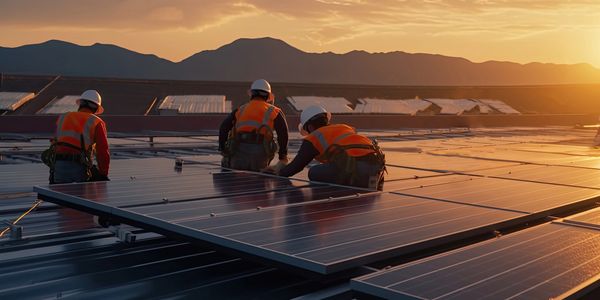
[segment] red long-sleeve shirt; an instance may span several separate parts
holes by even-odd
[[[103,175],[108,176],[109,171],[110,159],[110,154],[108,145],[106,125],[102,120],[95,128],[95,133],[93,139],[97,145],[95,146],[96,152],[96,158],[98,165],[99,172]],[[63,146],[58,146],[56,152],[59,153],[78,154],[81,153],[77,150],[69,147]]]

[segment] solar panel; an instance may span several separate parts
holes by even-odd
[[[574,167],[591,168],[600,169],[600,158],[595,157],[591,158],[590,156],[590,158],[574,161],[569,164],[569,165]]]
[[[386,180],[383,187],[383,190],[388,192],[393,191],[398,191],[424,187],[429,186],[472,180],[476,178],[471,176],[448,174],[438,174],[438,176],[428,177],[423,177],[400,180],[388,181]]]
[[[600,195],[600,191],[596,190],[520,181],[491,178],[481,178],[471,180],[412,189],[400,191],[403,194],[424,197],[495,208],[511,210],[527,213],[539,213],[565,209],[573,205],[590,204],[596,201]]]
[[[49,103],[38,112],[38,114],[61,114],[63,113],[77,111],[78,106],[75,102],[81,97],[77,95],[67,95],[60,98],[56,98]]]
[[[354,290],[389,299],[554,299],[562,299],[568,296],[582,295],[586,288],[600,281],[600,231],[591,230],[555,224],[545,224],[485,242],[379,272],[352,280],[351,285]]]
[[[215,166],[191,165],[185,165],[181,171],[174,170],[174,160],[165,158],[149,158],[145,159],[133,159],[121,160],[116,163],[112,162],[109,174],[110,179],[129,179],[183,175],[196,172],[203,172],[207,168],[212,168]],[[0,165],[0,194],[31,192],[34,185],[42,185],[48,183],[49,173],[48,167],[43,164],[21,164],[17,165]]]
[[[577,226],[581,226],[587,228],[594,228],[600,230],[600,207],[592,210],[587,211],[565,218],[561,221],[567,224],[572,224]]]
[[[421,111],[425,110],[431,106],[431,103],[420,99],[406,99],[402,100],[398,99],[386,99],[364,98],[360,98],[357,105],[354,110],[355,113],[374,113],[397,114],[401,114],[414,115]]]
[[[522,165],[513,167],[501,168],[493,170],[477,171],[472,173],[493,177],[504,178],[526,181],[542,182],[550,184],[563,185],[596,189],[600,189],[600,169],[595,169],[559,166],[533,165]]]
[[[31,192],[34,185],[47,183],[49,178],[48,167],[42,164],[18,164],[14,165],[0,165],[0,182],[3,182],[0,186],[0,194]]]
[[[242,205],[241,210],[210,214],[217,209],[214,201],[222,208],[226,200],[210,200],[208,205],[203,204],[205,200],[188,201],[189,205],[177,204],[165,210],[173,212],[161,212],[161,206],[147,197],[160,198],[161,193],[152,191],[155,185],[148,182],[131,191],[118,193],[108,192],[101,196],[97,193],[86,193],[90,185],[36,187],[36,191],[48,201],[65,203],[72,206],[77,206],[100,213],[106,213],[147,228],[197,241],[207,242],[263,258],[320,273],[331,273],[359,266],[366,263],[433,246],[455,239],[460,239],[491,230],[498,225],[521,221],[528,216],[522,213],[478,207],[391,194],[366,195],[289,204],[284,199],[277,205],[261,209],[246,209],[264,201],[271,204],[273,198],[265,195],[247,198],[243,195],[225,205]],[[195,188],[184,188],[188,197],[208,196],[207,188],[197,176],[191,176]],[[237,180],[228,180],[226,193],[232,190],[231,184]],[[130,206],[139,203],[152,204],[153,208],[146,206]],[[144,196],[136,195],[141,188],[146,188]],[[129,205],[126,210],[115,205]],[[105,184],[110,190],[113,182]],[[301,199],[294,196],[289,199]],[[250,205],[244,206],[245,200]]]
[[[538,153],[521,151],[509,149],[503,149],[488,147],[476,149],[466,149],[442,151],[435,151],[436,153],[444,155],[452,156],[476,158],[494,160],[498,160],[536,164],[540,164],[561,165],[568,166],[575,165],[579,162],[588,160],[589,158],[578,156],[574,156],[551,153]]]
[[[324,107],[328,112],[335,113],[352,113],[353,111],[350,107],[350,102],[346,99],[342,97],[330,97],[308,96],[291,96],[286,98],[291,105],[298,111],[301,111],[312,105],[318,105]]]
[[[308,186],[306,182],[293,182],[286,179],[262,176],[253,174],[237,172],[214,172],[208,168],[192,174],[177,176],[142,178],[134,180],[118,180],[107,182],[99,182],[88,184],[82,183],[53,185],[50,189],[55,192],[67,194],[113,206],[125,207],[142,205],[157,204],[168,202],[188,201],[194,199],[203,199],[229,195],[237,195],[255,192],[264,192],[292,188],[296,186]]]
[[[516,110],[507,104],[500,100],[486,99],[475,99],[477,100],[492,107],[502,113],[507,114],[520,114],[520,112]]]
[[[440,172],[463,172],[487,169],[503,167],[515,165],[515,163],[467,158],[432,155],[423,153],[406,153],[386,152],[386,163],[391,166],[406,167],[415,168],[425,170],[432,170]]]

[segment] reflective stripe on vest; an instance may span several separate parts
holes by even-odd
[[[88,148],[96,142],[93,141],[94,133],[91,131],[95,131],[95,126],[102,121],[97,116],[90,114],[83,115],[79,112],[74,112],[72,113],[68,113],[60,116],[57,125],[57,129],[56,136],[58,141],[70,144],[79,148],[81,148],[81,138],[83,135],[84,148]],[[65,129],[65,122],[67,122],[67,118],[74,118],[67,124],[71,127],[76,126],[74,128]],[[88,118],[81,125],[80,123],[84,117]]]
[[[308,141],[312,144],[319,153],[316,159],[321,162],[325,163],[327,161],[325,157],[330,148],[334,145],[344,146],[359,145],[372,146],[372,141],[366,137],[357,134],[353,127],[341,124],[332,124],[320,128],[314,131],[305,138]],[[348,155],[356,157],[374,153],[374,150],[367,148],[361,148],[357,147],[355,148],[350,148],[345,150]]]
[[[250,102],[241,106],[236,113],[236,121],[235,128],[237,132],[251,132],[255,130],[258,130],[263,127],[267,129],[267,132],[272,132],[274,125],[274,120],[280,112],[279,108],[261,100],[251,100]]]

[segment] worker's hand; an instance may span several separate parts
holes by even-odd
[[[221,167],[228,168],[230,167],[230,161],[229,157],[225,156],[223,156],[221,162]]]
[[[287,158],[283,160],[279,160],[278,162],[273,168],[276,174],[278,174],[281,170],[282,169],[286,166],[287,166],[288,162]]]
[[[274,166],[268,166],[260,170],[261,173],[271,174],[275,175],[277,173]]]

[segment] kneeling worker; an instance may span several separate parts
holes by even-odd
[[[311,167],[308,176],[311,181],[319,181],[381,190],[383,186],[385,167],[385,157],[375,141],[356,133],[355,129],[347,125],[341,124],[330,124],[331,114],[321,107],[317,106],[310,106],[301,112],[301,122],[299,126],[300,133],[305,137],[297,155],[290,164],[279,170],[278,175],[286,177],[292,176],[301,171],[314,159],[319,160],[322,164]]]
[[[242,170],[259,171],[270,164],[277,151],[279,155],[279,161],[275,167],[280,168],[287,164],[288,127],[283,112],[277,107],[273,105],[274,99],[270,84],[265,79],[260,79],[253,82],[249,91],[250,101],[236,109],[221,123],[219,134],[219,149],[223,155],[222,166],[230,168]],[[277,143],[275,143],[273,131],[277,132]]]
[[[64,183],[109,180],[108,175],[110,160],[110,155],[108,146],[106,126],[103,120],[98,117],[103,111],[101,96],[94,90],[86,90],[77,101],[79,107],[77,112],[69,112],[60,116],[57,122],[56,138],[50,150],[52,156],[50,165],[50,183]],[[95,153],[97,168],[93,163],[92,158]]]

